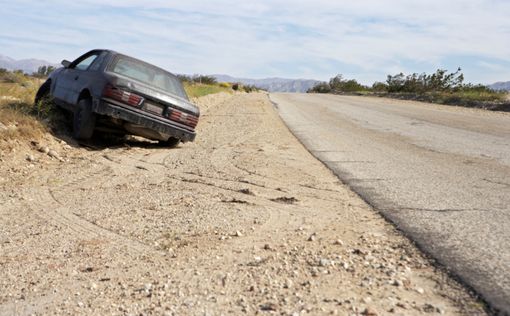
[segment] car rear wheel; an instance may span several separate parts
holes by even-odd
[[[96,118],[96,114],[92,112],[91,99],[83,99],[78,102],[74,112],[73,123],[73,138],[85,140],[91,138],[95,127]]]
[[[162,146],[166,147],[173,148],[177,147],[180,142],[180,139],[172,137],[171,136],[168,140],[164,141],[159,141],[159,144]]]

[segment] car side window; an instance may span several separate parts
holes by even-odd
[[[102,52],[92,63],[88,69],[90,71],[98,71],[101,66],[107,54],[106,52]]]
[[[74,66],[74,69],[83,70],[87,70],[88,68],[94,61],[98,56],[99,55],[95,54],[85,58]]]

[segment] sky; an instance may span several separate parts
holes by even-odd
[[[82,0],[78,1],[0,0],[0,54],[17,59],[35,58],[57,63],[64,59],[72,60],[93,48],[109,48],[147,61],[175,73],[198,74],[227,74],[239,77],[256,78],[277,77],[327,80],[338,73],[366,84],[385,80],[388,74],[433,72],[439,68],[454,71],[460,66],[468,82],[485,84],[510,80],[510,0],[359,0],[355,1],[333,0],[260,0],[256,1],[230,0],[201,1],[195,0],[176,1],[150,0]]]

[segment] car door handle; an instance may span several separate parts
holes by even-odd
[[[78,80],[79,78],[79,76],[75,76],[74,79],[74,80]]]

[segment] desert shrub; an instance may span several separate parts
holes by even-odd
[[[231,86],[231,84],[227,82],[223,82],[219,83],[219,86],[223,88],[230,88]]]
[[[442,69],[438,69],[435,73],[428,75],[425,73],[419,74],[415,73],[408,75],[401,73],[394,75],[388,75],[386,81],[387,87],[387,91],[391,93],[419,93],[453,91],[458,91],[463,88],[464,75],[461,72],[461,68],[458,68],[456,72],[450,73],[446,70]]]
[[[179,80],[184,83],[185,82],[192,82],[192,77],[187,75],[182,74],[178,74],[176,75]]]
[[[38,67],[38,70],[32,74],[33,77],[40,78],[44,78],[48,77],[48,75],[56,69],[54,68],[56,67],[43,65],[43,66]]]
[[[192,78],[192,82],[211,85],[212,84],[216,84],[217,82],[216,78],[212,76],[202,75],[194,75]]]
[[[308,92],[306,93],[329,93],[331,92],[331,88],[329,84],[326,82],[321,82],[319,83],[318,83],[314,86],[306,91]]]
[[[26,86],[27,82],[29,79],[21,70],[17,70],[12,72],[7,71],[1,75],[1,78],[4,82],[18,84],[25,86]]]
[[[244,91],[248,93],[254,92],[258,91],[258,88],[256,86],[252,85],[244,85],[243,88]]]
[[[350,93],[355,92],[366,91],[367,89],[368,88],[359,83],[354,79],[347,80],[343,78],[344,77],[340,74],[330,79],[329,84],[330,87],[332,92],[339,93]]]
[[[371,88],[372,91],[375,92],[380,93],[389,91],[388,90],[388,85],[382,82],[374,82],[374,83]]]
[[[240,84],[238,83],[234,83],[233,85],[232,83],[232,88],[234,91],[238,91],[240,86]]]

